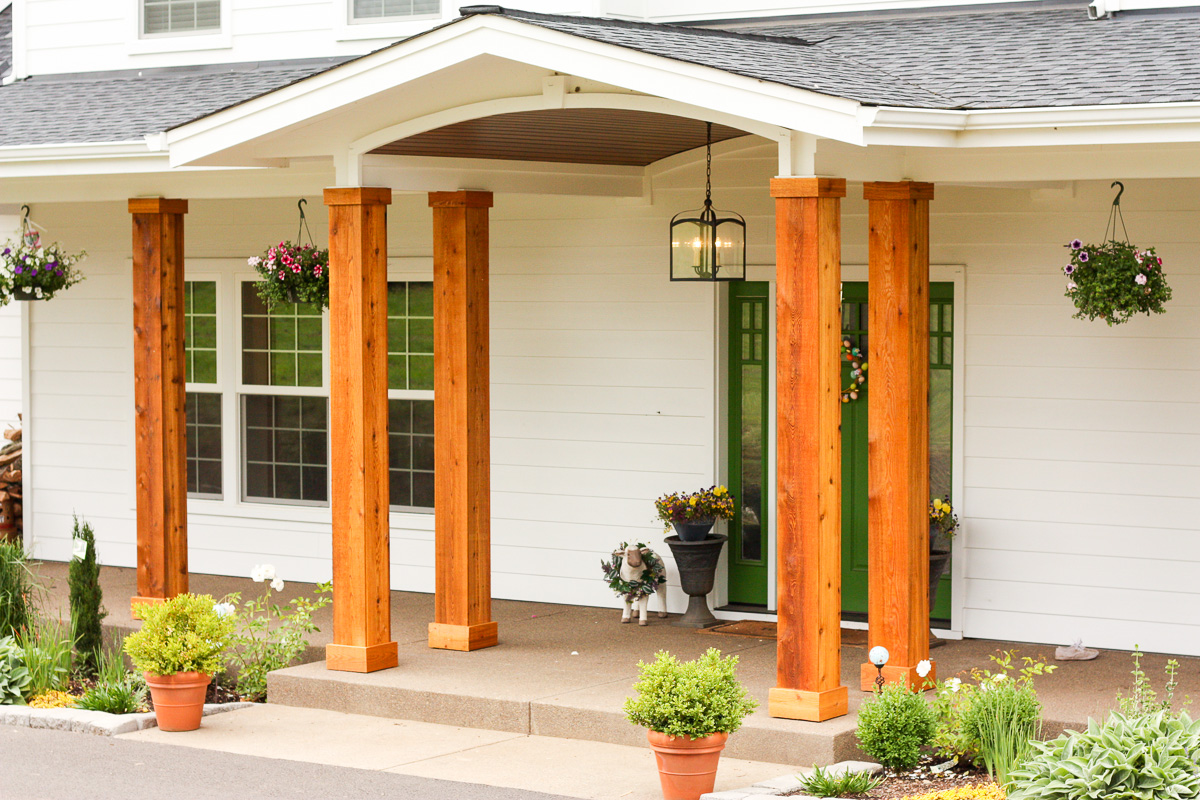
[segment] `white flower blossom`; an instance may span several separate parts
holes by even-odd
[[[928,660],[921,660],[916,667],[916,672],[919,677],[924,678],[929,674],[932,668],[932,663]]]
[[[951,693],[956,693],[960,690],[962,683],[960,679],[956,678],[951,678],[944,681],[944,685]]]
[[[228,602],[224,602],[214,605],[214,611],[218,617],[224,618],[235,613],[235,608],[233,604]]]
[[[257,267],[262,261],[260,257],[256,256],[248,259],[247,264],[251,267]]]
[[[276,570],[274,566],[270,564],[264,564],[262,567],[265,581],[273,581],[276,577]]]
[[[250,574],[251,579],[256,582],[262,582],[267,579],[264,565],[256,565],[252,570]]]
[[[998,683],[1008,679],[1006,673],[1000,673],[992,676],[992,681]]]
[[[282,591],[285,585],[284,581],[280,578],[276,577],[271,581],[270,585],[273,590],[277,592]]]

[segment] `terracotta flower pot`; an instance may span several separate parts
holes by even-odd
[[[699,800],[701,794],[713,792],[719,759],[728,738],[728,733],[717,733],[697,739],[685,737],[674,737],[648,729],[647,737],[656,757],[664,800]]]
[[[211,680],[210,676],[199,672],[187,672],[168,675],[158,675],[146,671],[144,675],[151,693],[158,726],[161,730],[170,732],[195,730],[200,727],[207,687]]]

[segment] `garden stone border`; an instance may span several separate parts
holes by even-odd
[[[0,724],[25,727],[78,732],[104,736],[116,736],[158,726],[154,712],[127,714],[122,715],[72,708],[39,709],[26,706],[4,705],[0,707]],[[204,716],[251,707],[255,703],[240,702],[220,704],[205,704],[203,712]]]
[[[759,798],[778,797],[801,788],[800,778],[793,773],[757,783],[751,786],[738,789],[703,794],[700,800],[745,800],[749,798]],[[824,769],[831,775],[852,772],[867,772],[874,775],[882,770],[882,765],[872,762],[850,760],[838,762]],[[792,795],[791,800],[819,800],[807,795]]]

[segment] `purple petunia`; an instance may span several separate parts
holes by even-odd
[[[57,261],[50,261],[47,265],[48,268],[55,268],[59,265]]]
[[[20,266],[15,266],[13,271],[17,274],[21,274],[23,272],[23,268]]]
[[[1064,274],[1069,275],[1073,274],[1075,270],[1075,266],[1073,264],[1069,264],[1064,267]]]
[[[1082,241],[1079,239],[1075,239],[1071,241],[1070,246],[1073,250],[1080,250],[1083,245]]]
[[[1087,263],[1089,260],[1089,255],[1087,251],[1083,251],[1081,250],[1078,255],[1078,260],[1082,263]]]
[[[11,248],[7,247],[3,250],[2,256],[3,255],[9,255],[11,252]]]

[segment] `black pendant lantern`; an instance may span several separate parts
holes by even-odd
[[[703,208],[679,213],[671,220],[671,281],[736,281],[745,279],[745,222],[742,216],[734,212],[722,212],[713,208],[711,197],[711,152],[712,122],[707,124],[706,169],[706,195]]]

